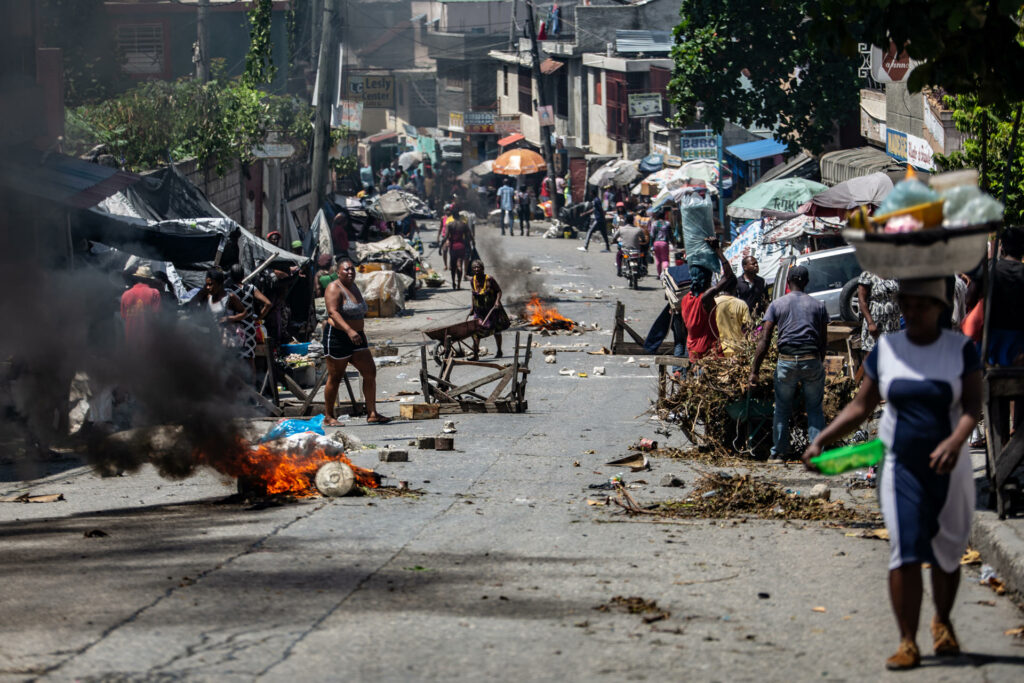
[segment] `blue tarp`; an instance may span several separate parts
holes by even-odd
[[[727,147],[726,150],[729,154],[743,161],[749,161],[782,154],[787,150],[787,145],[771,139],[760,140]]]

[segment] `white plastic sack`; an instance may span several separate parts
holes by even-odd
[[[413,283],[413,279],[403,274],[392,271],[375,271],[356,274],[356,283],[362,293],[364,299],[368,301],[374,300],[387,301],[393,300],[398,308],[405,308],[405,294]]]

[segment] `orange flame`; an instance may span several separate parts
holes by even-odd
[[[199,459],[225,475],[245,480],[263,489],[267,495],[288,494],[298,497],[308,497],[317,495],[314,481],[317,470],[326,463],[336,461],[343,463],[352,468],[357,484],[370,488],[379,488],[379,479],[373,471],[355,466],[343,453],[329,454],[323,447],[317,446],[308,450],[300,449],[289,451],[266,445],[253,445],[243,442],[228,457],[210,458],[200,454]]]
[[[547,307],[535,294],[530,301],[525,305],[526,313],[525,317],[529,320],[530,324],[539,326],[548,329],[566,329],[570,330],[574,329],[575,325],[574,321],[561,315],[554,306]]]

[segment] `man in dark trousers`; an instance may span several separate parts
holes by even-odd
[[[751,254],[742,259],[742,274],[738,281],[735,296],[746,303],[752,318],[758,321],[768,305],[767,287],[764,279],[758,275],[759,267],[757,259]]]
[[[823,407],[825,373],[823,365],[827,342],[827,328],[829,317],[825,304],[804,293],[810,275],[806,267],[796,266],[789,271],[787,281],[791,292],[768,305],[758,342],[749,379],[749,385],[756,384],[758,372],[771,342],[773,330],[777,327],[779,358],[774,379],[775,399],[773,426],[773,445],[768,463],[780,465],[789,454],[790,442],[789,425],[797,384],[802,385],[805,405],[808,416],[808,437],[811,442],[825,426]]]
[[[610,248],[607,230],[605,211],[601,195],[598,193],[591,199],[591,207],[580,216],[590,216],[590,226],[586,238],[584,246],[576,248],[580,251],[587,251],[591,239],[595,231],[599,231],[604,240],[605,246],[604,252],[609,252]]]

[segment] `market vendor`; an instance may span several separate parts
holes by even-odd
[[[921,660],[916,640],[923,589],[921,571],[923,563],[931,563],[931,583],[935,614],[930,626],[935,656],[958,656],[961,650],[950,620],[960,577],[961,558],[967,546],[976,498],[971,461],[965,442],[980,418],[982,394],[981,363],[974,345],[964,335],[940,327],[940,317],[951,303],[944,278],[900,281],[898,299],[907,329],[880,337],[864,363],[865,377],[857,395],[813,441],[802,456],[807,467],[813,469],[810,460],[869,418],[883,398],[886,402],[878,432],[886,448],[879,497],[890,540],[889,592],[901,639],[897,651],[885,661],[890,670],[917,668]]]
[[[742,259],[742,274],[737,283],[737,291],[736,296],[747,304],[750,313],[755,319],[759,319],[768,305],[768,295],[766,282],[759,274],[759,264],[755,256],[749,255]]]
[[[787,282],[791,291],[769,305],[759,337],[749,379],[750,386],[757,383],[759,370],[768,350],[775,328],[778,328],[778,360],[774,379],[775,401],[773,424],[773,445],[768,463],[780,465],[789,454],[790,442],[790,421],[797,385],[802,387],[808,423],[808,438],[813,441],[824,427],[823,403],[825,376],[823,361],[826,351],[829,316],[824,303],[813,298],[804,291],[809,281],[809,270],[803,266],[796,266],[789,270]]]
[[[501,303],[502,291],[497,281],[485,273],[483,262],[478,259],[472,261],[470,265],[471,276],[470,281],[472,292],[471,303],[472,301],[471,318],[477,321],[479,332],[473,336],[473,361],[479,358],[479,342],[482,337],[494,335],[496,348],[495,358],[503,357],[501,332],[509,328],[511,323],[507,313]]]

